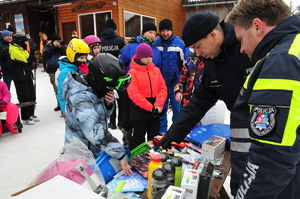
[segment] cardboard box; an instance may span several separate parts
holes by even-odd
[[[11,199],[42,199],[40,198],[47,199],[65,199],[69,198],[76,199],[81,199],[85,198],[94,199],[104,199],[104,198],[90,190],[62,176],[58,175],[53,178],[37,185],[32,186],[12,195]]]
[[[199,178],[199,173],[197,170],[191,169],[185,169],[184,173],[182,178],[181,185],[180,187],[186,189],[185,199],[193,199],[197,198],[197,194]]]
[[[161,199],[184,199],[185,197],[186,189],[177,187],[175,186],[169,186],[166,191],[164,195],[163,195]]]
[[[225,138],[218,136],[212,136],[212,138],[202,143],[202,153],[201,155],[205,158],[209,159],[210,160],[215,160],[220,157],[220,155],[224,152],[225,148],[226,138]]]

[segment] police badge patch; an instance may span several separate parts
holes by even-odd
[[[271,131],[274,127],[275,123],[275,119],[276,109],[275,107],[262,107],[254,106],[253,109],[253,115],[251,119],[250,126],[254,134],[255,134],[258,136],[264,136],[271,132]]]

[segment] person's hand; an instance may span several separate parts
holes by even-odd
[[[157,109],[157,112],[160,113],[163,111],[163,108],[156,106],[155,105],[155,109]]]
[[[175,100],[178,102],[181,102],[183,97],[183,94],[181,92],[177,92],[175,96]]]
[[[105,102],[108,107],[115,99],[114,96],[114,94],[113,90],[109,91],[105,96]]]
[[[6,102],[2,100],[0,100],[0,110],[5,110],[7,105],[7,102]]]
[[[171,144],[172,140],[166,136],[165,136],[154,146],[154,150],[156,151],[161,147],[164,149],[170,149],[172,148]]]
[[[60,44],[58,40],[54,40],[56,41],[53,41],[53,45],[56,47],[58,47]]]
[[[126,156],[126,154],[120,161],[122,169],[123,169],[125,175],[130,176],[134,175],[133,174],[132,170],[131,170],[130,166],[127,161]]]

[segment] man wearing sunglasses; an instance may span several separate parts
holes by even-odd
[[[66,126],[65,143],[73,142],[75,137],[81,140],[92,152],[96,158],[104,151],[112,157],[119,160],[126,175],[133,175],[125,155],[126,151],[123,145],[108,131],[107,120],[113,109],[114,94],[112,89],[120,90],[124,90],[130,82],[131,76],[125,72],[124,67],[115,57],[107,53],[100,53],[92,59],[89,65],[89,73],[86,75],[70,72],[65,81],[62,88],[62,94],[66,102],[66,107],[65,111],[66,115]]]

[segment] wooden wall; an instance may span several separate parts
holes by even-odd
[[[82,2],[90,4],[95,3],[100,1],[98,0],[88,0],[84,1],[77,1],[72,3],[71,5],[61,6],[57,8],[58,30],[59,33],[62,37],[62,23],[72,22],[76,22],[76,30],[80,36],[78,20],[78,15],[81,14],[92,13],[97,12],[108,11],[112,11],[112,17],[117,25],[117,29],[119,28],[118,24],[119,24],[117,13],[118,9],[117,5],[113,5],[113,0],[103,0],[101,1],[106,3],[105,4],[101,9],[91,9],[84,12],[76,12],[72,11],[73,8]],[[117,32],[118,34],[118,29]]]
[[[156,24],[158,32],[159,30],[159,23],[162,19],[167,18],[169,18],[173,23],[173,28],[175,35],[180,36],[182,35],[182,29],[185,22],[185,8],[182,7],[182,3],[181,0],[130,0],[128,1],[120,0],[118,1],[119,7],[119,13],[120,21],[123,22],[124,20],[124,11],[127,11],[144,15],[151,17],[155,17],[156,19]],[[121,31],[121,35],[124,35],[124,26]]]
[[[92,3],[99,2],[99,0],[88,0],[84,1],[80,1],[74,2],[70,5],[61,6],[57,8],[58,29],[58,33],[62,36],[62,23],[72,22],[76,22],[77,31],[79,31],[78,22],[78,14],[83,14],[87,13],[107,11],[112,10],[112,17],[117,25],[117,32],[120,36],[124,37],[124,11],[127,11],[148,16],[156,18],[156,24],[158,29],[159,22],[163,19],[168,18],[173,21],[173,26],[174,32],[177,36],[181,36],[182,29],[185,22],[185,8],[183,8],[181,4],[181,0],[124,0],[102,0],[106,4],[100,9],[95,9],[89,10],[85,12],[73,12],[72,9],[77,5],[82,2],[88,3]]]
[[[212,12],[220,16],[220,20],[226,19],[225,18],[232,9],[234,5],[233,3],[230,4],[217,5],[203,6],[187,7],[186,10],[186,17],[187,19],[194,14],[195,14],[199,12]]]

